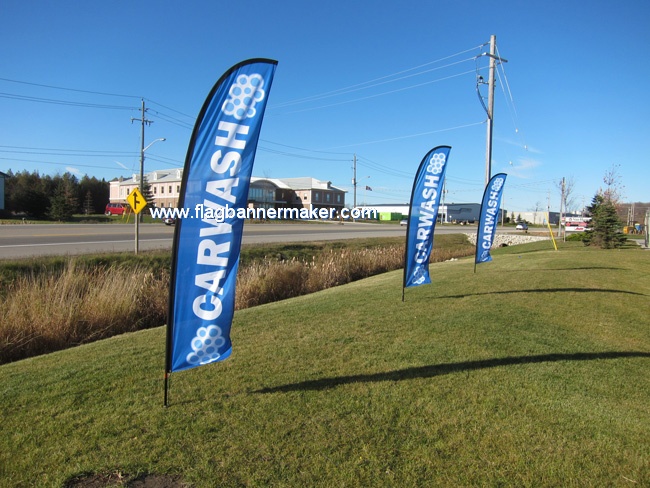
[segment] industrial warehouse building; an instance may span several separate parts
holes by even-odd
[[[438,215],[439,221],[449,223],[472,223],[479,220],[480,210],[480,203],[464,203],[462,204],[450,204],[440,205]],[[406,218],[409,214],[409,203],[401,204],[382,204],[370,205],[367,207],[377,209],[380,216],[384,215],[401,215],[401,218]],[[391,219],[396,221],[396,218]]]

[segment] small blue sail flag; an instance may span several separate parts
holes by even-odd
[[[404,288],[427,284],[431,282],[429,274],[429,260],[433,245],[434,233],[447,163],[451,146],[439,146],[429,151],[420,164],[413,184],[407,228],[402,298],[404,301]]]
[[[191,137],[184,167],[178,207],[189,210],[186,217],[176,221],[174,235],[166,346],[165,405],[167,400],[167,380],[170,373],[224,360],[231,354],[230,328],[234,312],[236,280],[244,222],[237,210],[246,207],[252,169],[263,118],[277,62],[269,59],[251,59],[240,63],[229,69],[213,87],[200,112]]]
[[[506,181],[507,174],[500,173],[493,176],[486,186],[483,197],[477,234],[475,261],[474,271],[476,268],[476,264],[492,261],[490,250],[493,244],[496,232],[500,210],[503,189]]]

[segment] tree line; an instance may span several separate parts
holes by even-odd
[[[80,178],[71,173],[58,174],[54,176],[42,175],[36,171],[30,173],[26,170],[14,173],[9,170],[5,179],[5,212],[10,216],[22,215],[37,219],[49,219],[59,221],[70,220],[74,214],[103,214],[109,199],[110,186],[107,181],[85,175]]]

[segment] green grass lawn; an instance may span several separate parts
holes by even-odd
[[[0,487],[64,486],[65,481],[84,473],[120,473],[127,477],[146,473],[173,474],[195,487],[266,486],[296,487],[549,486],[650,486],[650,254],[639,249],[600,251],[567,242],[554,252],[548,242],[494,250],[494,261],[473,269],[473,259],[464,259],[431,265],[432,284],[406,290],[406,302],[401,303],[401,270],[305,296],[236,312],[233,327],[234,354],[227,361],[171,375],[170,408],[163,409],[164,327],[129,334],[56,353],[0,366]]]

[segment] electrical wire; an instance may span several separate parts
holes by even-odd
[[[328,158],[309,156],[299,154],[291,153],[284,151],[280,151],[264,147],[265,146],[258,146],[258,150],[269,153],[279,155],[307,160],[326,161],[344,161],[348,163],[349,159],[340,159]]]
[[[302,148],[300,147],[284,144],[264,139],[258,139],[262,142],[277,145],[288,148],[303,151],[310,152],[327,154],[344,155],[350,155],[346,152],[338,152],[319,150]]]
[[[117,171],[121,171],[125,168],[108,167],[104,166],[91,165],[66,162],[64,163],[59,163],[50,161],[36,160],[21,159],[0,157],[0,160],[6,160],[14,162],[32,163],[43,164],[47,164],[63,166],[72,167],[84,167],[96,169],[105,169]]]
[[[0,145],[0,152],[16,153],[21,154],[65,155],[68,155],[89,157],[98,156],[114,156],[137,155],[137,152],[129,151],[118,151],[96,150],[65,149],[55,148],[43,148],[33,147]]]
[[[192,123],[185,122],[179,119],[149,108],[147,111],[151,111],[156,116],[164,121],[180,127],[186,129],[192,130],[194,126]]]
[[[519,128],[519,122],[518,113],[514,101],[508,80],[506,75],[504,63],[498,63],[504,80],[500,83],[504,96],[506,100],[506,104],[510,113],[513,124],[516,132],[520,138],[523,147],[526,151],[528,148],[525,139]],[[501,82],[501,75],[498,68],[497,70],[497,76]],[[497,54],[500,58],[500,55],[497,48]],[[507,88],[507,94],[505,93]]]
[[[104,92],[94,91],[55,86],[23,81],[15,80],[4,78],[0,78],[0,81],[2,81],[19,84],[42,87],[52,89],[83,93],[99,95],[108,96],[130,98],[143,98],[130,95],[119,94]]]
[[[416,137],[449,131],[461,129],[484,124],[486,121],[479,121],[481,122],[476,122],[453,127],[446,128],[430,131],[388,138],[377,140],[339,146],[333,147],[329,149],[336,149],[348,147],[355,147],[357,146],[373,144],[398,140]]]
[[[299,103],[303,103],[331,96],[334,96],[351,91],[355,91],[361,86],[373,84],[382,80],[396,76],[437,63],[474,50],[485,45],[484,43],[483,45],[465,50],[427,63],[394,73],[349,86],[315,95],[289,101],[275,105],[268,108],[279,108]]]
[[[475,72],[472,70],[463,72],[417,84],[388,91],[366,96],[320,106],[285,112],[278,114],[268,114],[271,116],[278,116],[289,115],[328,108],[375,98],[391,94],[413,89],[454,78],[466,75]]]
[[[307,97],[297,101],[281,103],[268,108],[282,108],[301,103],[305,103],[309,102],[346,94],[375,87],[420,75],[450,67],[465,62],[473,60],[475,58],[470,58],[448,64],[447,65],[429,69],[421,72],[372,84],[361,83],[366,86],[358,86],[343,90],[343,89],[333,92],[316,96]]]
[[[129,106],[124,106],[101,104],[96,104],[84,102],[76,102],[64,100],[52,99],[26,96],[0,92],[0,98],[5,98],[26,101],[45,103],[63,105],[74,106],[88,108],[114,109],[123,110],[137,110],[137,107]]]

